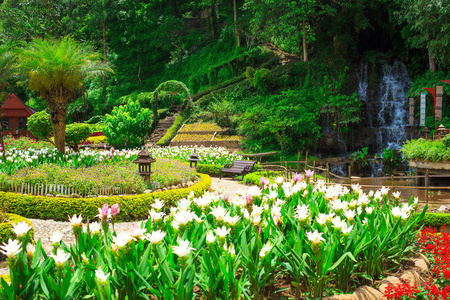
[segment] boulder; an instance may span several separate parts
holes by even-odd
[[[419,274],[417,272],[410,270],[403,273],[403,275],[399,278],[408,281],[410,285],[414,285],[414,283],[416,283],[418,287],[422,287],[423,283],[423,281]]]
[[[362,286],[356,290],[354,294],[356,300],[381,300],[383,296],[383,294],[379,291],[371,287],[367,286]]]
[[[63,198],[69,198],[69,196],[67,195],[58,194],[54,197]]]
[[[81,198],[81,195],[76,193],[72,193],[70,196],[70,197],[75,198]]]
[[[55,196],[51,194],[47,194],[44,196],[49,197],[53,197]]]
[[[394,286],[398,283],[400,283],[400,279],[394,276],[388,276],[387,278],[383,279],[383,280],[378,288],[378,289],[384,296],[387,286],[390,284]]]
[[[424,254],[420,253],[418,253],[418,258],[424,260],[428,267],[430,266],[430,264],[429,260]]]
[[[415,266],[423,273],[427,273],[429,270],[428,266],[425,260],[424,260],[420,258],[418,259],[412,259],[412,262],[413,260]]]
[[[148,189],[143,192],[145,193],[152,193],[153,191]]]

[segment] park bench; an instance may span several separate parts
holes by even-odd
[[[254,171],[254,166],[256,163],[256,161],[235,160],[232,164],[228,164],[224,166],[221,171],[222,173],[221,178],[225,173],[236,174],[243,176]]]

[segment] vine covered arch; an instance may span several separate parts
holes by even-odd
[[[193,103],[192,97],[190,92],[187,86],[183,83],[179,81],[174,80],[170,80],[160,84],[155,90],[153,93],[153,114],[154,118],[152,128],[153,126],[153,130],[158,124],[158,95],[162,90],[171,89],[171,90],[176,89],[180,89],[184,90],[187,94],[187,103],[186,108],[188,108],[192,107]]]

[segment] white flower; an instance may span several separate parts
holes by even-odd
[[[326,224],[328,217],[328,215],[326,214],[319,213],[319,214],[316,218],[317,223],[323,226],[324,225]]]
[[[238,221],[239,221],[241,217],[237,215],[233,217],[231,217],[228,213],[223,220],[231,226],[235,226]]]
[[[355,212],[351,210],[345,210],[344,212],[344,216],[351,222],[353,221],[355,216],[356,216]]]
[[[153,208],[150,212],[149,210],[149,216],[152,222],[157,221],[161,219],[165,216],[165,213],[161,212],[156,212]]]
[[[92,222],[94,223],[89,223],[89,228],[90,232],[94,234],[99,233],[100,233],[101,227],[101,225],[97,222]]]
[[[383,196],[388,194],[388,193],[390,189],[390,188],[385,187],[383,186],[380,191]]]
[[[13,224],[13,227],[10,229],[16,233],[17,237],[22,237],[26,235],[28,231],[33,227],[31,226],[30,226],[24,221],[16,224]]]
[[[392,196],[397,199],[401,198],[400,197],[401,192],[399,191],[392,193]]]
[[[181,199],[177,202],[177,206],[182,210],[186,211],[189,210],[191,205],[192,201],[184,198],[182,199]]]
[[[149,234],[146,234],[144,235],[146,240],[153,244],[157,244],[161,242],[164,238],[166,234],[166,233],[160,230],[156,230],[158,231],[154,231]]]
[[[353,225],[352,225],[349,227],[345,226],[341,228],[341,232],[345,235],[348,235],[352,230],[353,229]]]
[[[22,244],[17,240],[12,241],[10,238],[8,241],[8,243],[4,243],[1,247],[0,245],[0,249],[2,249],[1,253],[2,253],[8,257],[8,258],[12,258],[16,256],[21,250],[22,246]]]
[[[365,210],[367,214],[371,214],[373,212],[374,208],[372,207],[366,207]]]
[[[224,250],[229,252],[231,256],[235,256],[235,248],[233,244],[230,244],[230,245],[228,248],[226,244],[224,244]]]
[[[224,226],[220,228],[218,228],[214,230],[216,234],[219,238],[225,238],[229,233],[231,229],[228,229]]]
[[[58,248],[57,251],[56,255],[52,254],[48,255],[54,259],[56,265],[61,267],[62,266],[64,265],[66,261],[70,258],[70,254],[69,253],[65,253],[61,248]]]
[[[116,235],[112,237],[113,241],[112,249],[121,249],[123,248],[130,243],[133,239],[129,232],[121,232]]]
[[[223,221],[226,215],[226,209],[224,207],[220,206],[213,208],[210,213],[211,214],[215,217],[217,221]]]
[[[260,257],[262,258],[266,256],[266,255],[272,248],[273,247],[270,241],[268,241],[262,248],[259,254]]]
[[[211,244],[215,242],[216,238],[212,230],[209,230],[207,233],[206,237],[206,241]]]
[[[105,274],[102,269],[103,268],[99,267],[98,268],[95,272],[95,274],[98,280],[103,283],[104,282],[106,282],[110,274],[109,273]]]
[[[309,205],[297,205],[297,208],[295,209],[296,213],[293,215],[300,221],[304,221],[307,219],[308,219],[310,212],[308,206]]]
[[[184,257],[189,254],[191,250],[196,250],[195,248],[189,247],[189,241],[187,240],[180,240],[179,242],[179,246],[172,246],[173,253],[177,255],[181,258]]]
[[[346,222],[342,220],[341,220],[339,216],[337,216],[331,220],[332,224],[332,225],[335,229],[339,230],[343,228],[345,226],[347,226]]]
[[[35,251],[35,246],[32,244],[27,244],[26,249],[26,251],[29,256],[33,256],[33,255]]]
[[[78,218],[75,213],[72,217],[71,219],[69,215],[69,220],[73,228],[74,227],[81,226],[82,224],[82,218],[81,213]]]
[[[402,215],[402,211],[400,207],[393,207],[391,210],[392,215],[395,217],[400,217]]]
[[[152,205],[151,203],[151,207],[157,210],[161,210],[164,206],[164,202],[162,201],[161,201],[158,197]]]
[[[185,225],[192,221],[193,219],[193,215],[195,215],[195,214],[189,211],[183,210],[178,210],[174,215],[174,222],[178,224],[179,225]]]
[[[61,232],[62,231],[57,230],[55,231],[54,231],[50,237],[50,242],[51,240],[52,244],[59,244],[61,241],[63,236]]]
[[[145,233],[146,233],[146,229],[141,229],[138,225],[134,224],[132,224],[129,230],[129,234],[133,237],[140,239],[142,239]]]
[[[331,208],[336,211],[343,210],[345,210],[347,208],[348,204],[349,203],[338,200],[333,200],[335,201],[331,201],[330,204]]]
[[[318,230],[313,231],[315,232],[310,232],[306,233],[308,240],[315,246],[319,245],[322,241],[326,241],[325,240],[322,236],[323,233],[319,233]]]
[[[414,204],[418,204],[419,200],[418,196],[417,198],[416,196],[414,199]]]

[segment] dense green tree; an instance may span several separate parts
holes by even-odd
[[[436,72],[437,68],[436,60],[441,66],[448,66],[448,56],[450,53],[450,37],[449,33],[450,23],[450,1],[446,0],[396,0],[399,4],[401,8],[396,15],[399,23],[407,25],[402,29],[402,33],[409,47],[427,49],[429,58],[429,67],[432,72]]]
[[[2,110],[4,102],[7,98],[8,93],[6,92],[9,87],[9,81],[13,77],[15,70],[15,61],[16,57],[11,50],[11,46],[7,44],[2,44],[0,47],[0,119],[3,114]],[[1,149],[4,159],[6,155],[6,150],[4,145],[3,132],[3,127],[0,121],[0,143]]]
[[[93,50],[88,44],[82,44],[78,43],[68,36],[60,40],[46,39],[35,39],[24,48],[19,51],[18,60],[19,67],[22,73],[26,77],[30,90],[38,93],[40,97],[44,99],[50,114],[50,118],[53,128],[56,148],[64,154],[65,148],[65,134],[67,106],[69,102],[77,98],[77,93],[83,89],[83,81],[86,77],[95,76],[105,72],[112,73],[111,67],[106,63],[101,61],[101,55]]]

